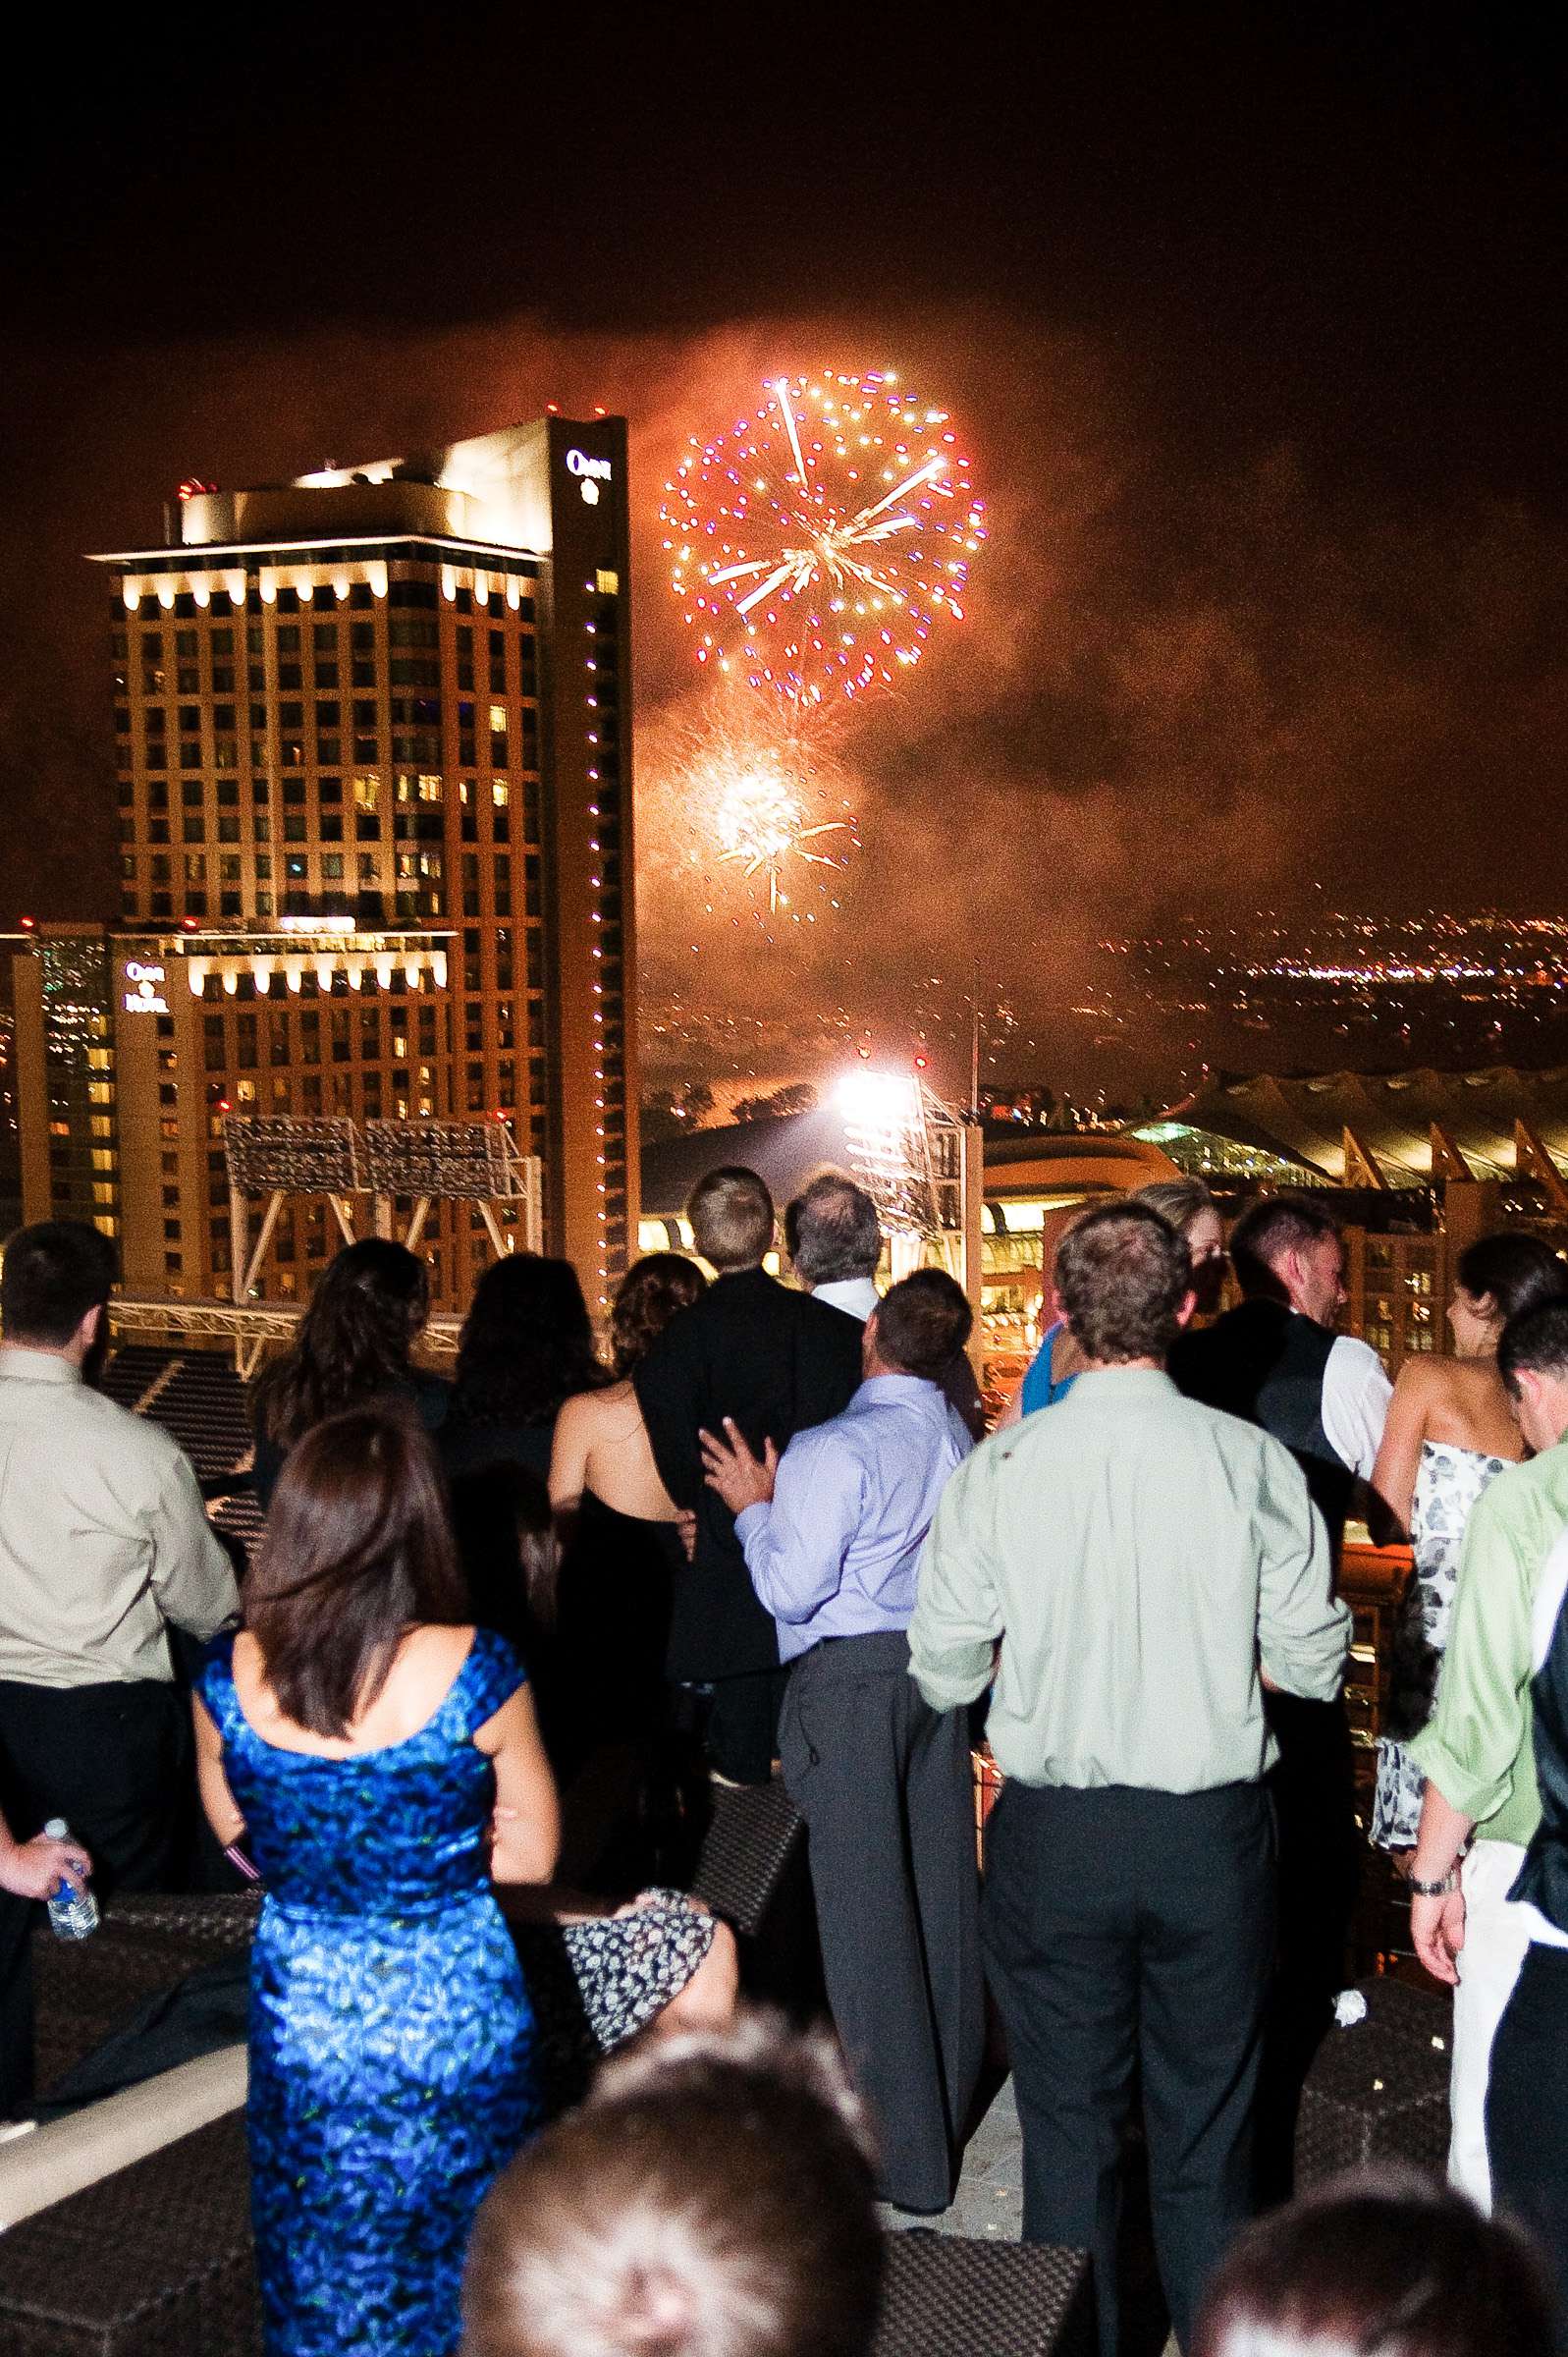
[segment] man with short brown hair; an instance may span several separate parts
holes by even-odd
[[[692,1192],[686,1209],[696,1250],[720,1275],[750,1269],[759,1265],[774,1242],[775,1212],[771,1195],[760,1176],[743,1166],[723,1166],[705,1175]]]
[[[1288,1452],[1255,1427],[1181,1398],[1164,1371],[1164,1356],[1193,1300],[1185,1242],[1152,1210],[1115,1204],[1088,1214],[1061,1239],[1055,1285],[1087,1366],[1063,1400],[984,1444],[947,1484],[925,1551],[910,1637],[913,1673],[933,1710],[964,1706],[995,1681],[987,1733],[1007,1781],[990,1821],[982,1929],[988,1970],[1007,2030],[1024,2141],[1025,2237],[1093,2251],[1104,2357],[1117,2351],[1115,2257],[1121,2133],[1136,2062],[1140,2063],[1158,2260],[1178,2341],[1187,2346],[1204,2279],[1250,2210],[1253,2114],[1274,1911],[1273,1838],[1262,1778],[1273,1754],[1262,1708],[1265,1682],[1325,1699],[1338,1690],[1351,1617],[1332,1598],[1326,1533]]]
[[[877,2333],[885,2243],[874,2211],[872,2134],[827,2032],[792,2035],[780,2020],[752,2012],[726,2030],[636,2041],[604,2065],[582,2105],[532,2141],[495,2183],[478,2214],[463,2277],[463,2344],[468,2357],[867,2357]]]
[[[715,1283],[668,1325],[634,1372],[633,1382],[660,1475],[674,1503],[697,1516],[693,1561],[676,1579],[668,1659],[668,1674],[676,1684],[711,1689],[706,1733],[709,1760],[720,1778],[732,1782],[766,1782],[772,1771],[782,1680],[775,1624],[754,1596],[731,1513],[707,1483],[698,1434],[731,1419],[754,1451],[786,1446],[796,1433],[839,1413],[860,1382],[861,1329],[854,1318],[778,1283],[761,1266],[774,1238],[774,1206],[765,1181],[743,1166],[727,1166],[706,1174],[687,1204],[696,1248],[717,1272]]]

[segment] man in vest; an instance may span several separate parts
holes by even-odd
[[[1231,1233],[1230,1254],[1243,1300],[1205,1331],[1179,1336],[1169,1358],[1170,1377],[1187,1396],[1257,1424],[1291,1450],[1326,1525],[1336,1562],[1357,1484],[1371,1479],[1392,1390],[1377,1353],[1366,1343],[1334,1332],[1345,1295],[1343,1239],[1330,1214],[1308,1197],[1277,1196],[1249,1208]],[[1268,1697],[1268,1715],[1281,1756],[1271,1778],[1278,1822],[1280,1964],[1266,2080],[1263,2192],[1274,2199],[1286,2194],[1296,2100],[1314,2050],[1329,2021],[1331,1998],[1345,1978],[1346,1945],[1357,1893],[1361,1849],[1353,1809],[1352,1753],[1343,1699],[1321,1703],[1278,1692]]]

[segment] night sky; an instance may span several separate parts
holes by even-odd
[[[1197,5],[1177,8],[635,12],[562,12],[547,37],[527,10],[320,11],[286,38],[177,11],[23,61],[31,123],[9,158],[10,410],[0,453],[0,917],[101,911],[114,875],[104,603],[80,552],[155,541],[163,499],[190,472],[230,486],[480,432],[558,403],[623,411],[633,422],[647,983],[661,1022],[677,999],[700,1042],[655,1055],[787,1077],[842,1032],[900,1042],[972,987],[1006,996],[1049,1073],[1055,1016],[1093,968],[1097,935],[1267,904],[1557,909],[1568,886],[1561,790],[1565,688],[1563,54],[1532,11]],[[836,910],[771,941],[731,868],[712,913],[676,872],[669,749],[707,707],[661,568],[658,494],[687,436],[741,413],[769,374],[892,367],[960,420],[992,524],[962,627],[946,633],[900,696],[857,713],[832,743],[862,836]]]

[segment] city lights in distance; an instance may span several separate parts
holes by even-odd
[[[947,412],[904,390],[892,373],[781,376],[767,385],[755,410],[708,440],[693,436],[660,506],[673,587],[701,663],[804,709],[898,684],[921,659],[933,629],[963,621],[969,564],[986,537],[983,505],[972,493],[968,457]]]

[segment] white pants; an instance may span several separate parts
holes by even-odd
[[[1476,1840],[1460,1871],[1466,1909],[1464,1944],[1458,1959],[1459,1980],[1454,2001],[1451,2081],[1451,2138],[1448,2165],[1449,2182],[1489,2215],[1492,2190],[1484,2129],[1491,2045],[1530,1945],[1529,1910],[1505,1898],[1523,1863],[1524,1848],[1506,1841],[1483,1838]]]

